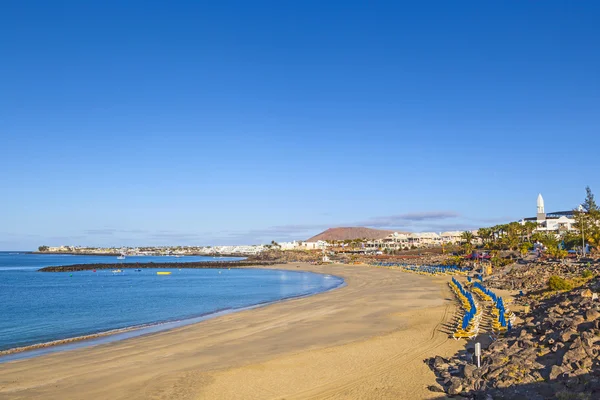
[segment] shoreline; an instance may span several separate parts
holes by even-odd
[[[465,344],[450,339],[439,329],[451,319],[454,304],[445,280],[367,266],[341,265],[318,266],[307,264],[292,263],[268,268],[322,273],[342,277],[347,284],[334,290],[302,298],[285,300],[263,307],[231,313],[198,323],[121,341],[4,363],[0,371],[0,398],[87,399],[205,398],[218,399],[371,398],[389,399],[437,398],[439,394],[428,391],[427,385],[435,383],[435,376],[423,361],[427,357],[453,354]]]
[[[255,309],[290,300],[308,297],[332,291],[345,286],[345,280],[339,276],[334,276],[342,281],[334,287],[312,293],[287,296],[276,300],[263,302],[239,308],[224,308],[183,319],[158,321],[145,324],[107,330],[74,337],[60,339],[24,346],[0,350],[0,364],[13,361],[27,359],[53,353],[115,342],[130,339],[144,335],[166,331],[198,323],[213,318],[232,313]],[[284,270],[288,272],[305,273],[315,273],[307,271]],[[118,336],[129,333],[126,337],[118,337]]]

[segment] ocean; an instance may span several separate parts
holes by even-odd
[[[171,275],[159,276],[156,269],[142,269],[139,273],[132,269],[123,269],[123,273],[114,273],[109,270],[52,273],[36,271],[45,266],[89,263],[222,261],[235,259],[194,256],[180,258],[141,256],[118,260],[112,256],[42,255],[0,251],[0,351],[131,327],[146,327],[140,333],[154,331],[197,321],[218,313],[241,309],[293,297],[309,295],[335,288],[344,282],[341,278],[306,272],[258,269],[170,269]],[[120,337],[133,336],[129,333]]]

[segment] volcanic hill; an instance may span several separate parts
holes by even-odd
[[[330,228],[323,232],[307,240],[307,242],[315,242],[319,240],[343,240],[366,239],[379,239],[384,238],[396,231],[375,229],[363,227],[338,227],[336,228]]]

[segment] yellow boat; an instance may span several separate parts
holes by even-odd
[[[161,271],[157,272],[157,275],[169,275],[172,273],[169,271]]]

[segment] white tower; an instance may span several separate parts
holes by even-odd
[[[546,217],[544,203],[543,197],[540,193],[537,198],[537,219],[538,221],[542,221],[546,220]]]

